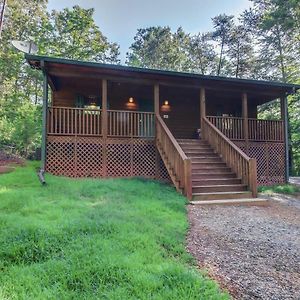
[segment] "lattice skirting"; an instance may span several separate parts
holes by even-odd
[[[269,142],[249,142],[249,151],[248,153],[249,157],[256,158],[257,162],[257,176],[258,184],[262,186],[269,185],[280,184],[285,182],[285,147],[283,143]],[[238,147],[246,153],[246,147],[245,142],[235,142]]]
[[[131,177],[138,176],[162,180],[170,181],[168,173],[156,149],[154,140],[146,139],[117,139],[115,138],[107,139],[105,144],[104,139],[93,137],[48,136],[47,143],[47,150],[46,171],[52,174],[73,177]]]

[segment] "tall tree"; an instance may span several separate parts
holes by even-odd
[[[61,12],[54,11],[51,15],[47,11],[47,0],[9,0],[5,15],[5,20],[0,43],[0,146],[7,145],[13,146],[19,153],[27,155],[40,145],[41,123],[41,114],[42,82],[41,73],[30,68],[24,59],[24,55],[12,47],[11,40],[35,41],[39,48],[38,54],[51,55],[80,59],[118,63],[119,47],[114,43],[109,43],[107,39],[96,25],[93,19],[93,10],[76,7],[72,9],[66,9]]]
[[[216,70],[217,62],[217,57],[216,53],[214,49],[214,45],[211,43],[212,39],[210,33],[206,33],[202,34],[200,33],[190,37],[190,41],[189,45],[188,54],[189,63],[190,65],[189,70],[193,72],[199,73],[203,75],[211,74],[215,74]]]
[[[151,68],[184,71],[187,67],[187,59],[186,50],[189,39],[187,35],[183,32],[182,28],[179,28],[174,34],[169,27],[163,27],[159,26],[157,27],[151,27],[143,29],[139,29],[134,37],[134,41],[130,47],[130,52],[127,53],[127,64],[134,66]]]
[[[233,68],[232,75],[236,77],[249,77],[251,76],[254,57],[254,51],[252,43],[251,35],[246,26],[242,25],[234,25],[231,30],[229,34],[228,41],[228,49],[226,53],[228,59]]]
[[[224,60],[224,52],[225,48],[229,41],[232,28],[234,24],[233,21],[234,16],[231,15],[229,16],[225,14],[222,14],[212,18],[213,25],[215,30],[212,34],[212,38],[219,43],[220,50],[218,67],[217,70],[218,77],[221,73],[222,68]]]
[[[273,78],[278,79],[284,82],[290,82],[294,81],[300,77],[300,70],[299,31],[299,1],[295,0],[251,0],[254,4],[254,11],[260,49],[260,61],[264,63],[264,67]],[[299,102],[299,96],[294,96],[288,98],[289,129],[290,151],[290,169],[296,169],[292,166],[292,162],[299,164],[293,157],[299,157],[299,149],[297,146],[297,140],[295,140],[295,128],[298,128],[298,119],[300,115],[300,109],[299,105],[295,105],[295,101]]]
[[[61,11],[53,11],[51,14],[52,33],[50,47],[45,51],[55,56],[61,56],[67,58],[100,62],[119,63],[119,46],[115,43],[110,43],[100,30],[93,19],[94,9],[84,9],[79,6],[74,6],[72,9],[66,8]]]

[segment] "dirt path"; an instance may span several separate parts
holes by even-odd
[[[210,275],[218,280],[231,294],[236,299],[300,299],[300,200],[292,197],[281,197],[277,195],[278,201],[271,201],[270,205],[264,207],[258,206],[213,206],[209,207],[193,206],[188,206],[189,218],[191,227],[188,237],[188,249],[197,260],[199,265],[207,269]]]

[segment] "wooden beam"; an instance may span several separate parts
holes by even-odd
[[[108,80],[104,79],[102,81],[102,109],[101,113],[102,117],[101,119],[102,123],[102,127],[103,147],[103,176],[106,177],[107,177],[107,140],[108,126],[108,122],[107,103],[107,81]]]
[[[200,120],[201,130],[203,127],[203,118],[206,117],[206,98],[205,89],[206,88],[202,87],[200,89]],[[203,133],[202,134],[203,136]]]
[[[58,89],[58,84],[54,82],[53,78],[52,77],[48,75],[47,78],[50,86],[52,90],[53,91],[57,91]]]
[[[160,106],[159,89],[159,84],[155,84],[154,87],[154,109],[155,115],[159,115],[160,113]]]
[[[242,95],[242,111],[243,123],[243,127],[244,137],[246,145],[246,153],[248,156],[249,150],[249,136],[248,119],[248,100],[247,93],[244,92]]]
[[[281,118],[283,121],[284,134],[285,148],[285,178],[286,184],[289,180],[289,145],[288,126],[288,111],[287,98],[286,96],[280,98],[281,110]]]

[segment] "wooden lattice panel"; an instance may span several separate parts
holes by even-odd
[[[126,177],[139,176],[167,181],[171,181],[169,175],[156,149],[155,142],[153,139],[130,138],[109,138],[105,144],[103,139],[98,137],[54,136],[48,136],[47,145],[47,159],[46,170],[51,174],[72,177]],[[104,174],[104,155],[106,153],[106,165],[107,175]],[[158,156],[159,165],[157,167],[157,154]]]
[[[268,147],[269,159],[269,176],[271,180],[272,181],[268,184],[273,184],[273,182],[280,183],[284,183],[285,181],[285,148],[284,144],[280,143],[269,143]]]
[[[156,172],[156,151],[154,141],[152,140],[135,139],[132,146],[133,146],[133,176],[142,176],[146,177],[155,178]]]
[[[76,172],[77,177],[103,177],[103,170],[102,166],[103,158],[103,145],[102,147],[103,142],[100,138],[85,137],[77,137],[76,140],[76,154],[75,158]]]
[[[48,137],[47,146],[47,157],[46,170],[50,173],[56,175],[62,175],[72,177],[76,177],[74,160],[75,152],[75,146],[73,137],[65,137],[59,136],[57,137]]]
[[[284,145],[283,143],[269,142],[250,142],[248,156],[252,158],[256,158],[257,162],[257,180],[259,185],[272,185],[277,184],[284,183],[285,179],[285,156]],[[237,146],[246,153],[246,147],[245,142],[236,142]]]
[[[160,156],[159,153],[156,155],[159,155],[159,166],[158,179],[163,181],[170,182],[171,184],[171,179],[163,161]]]
[[[130,139],[109,139],[106,146],[107,152],[107,177],[127,177],[132,176],[132,153],[131,149],[132,147]]]

